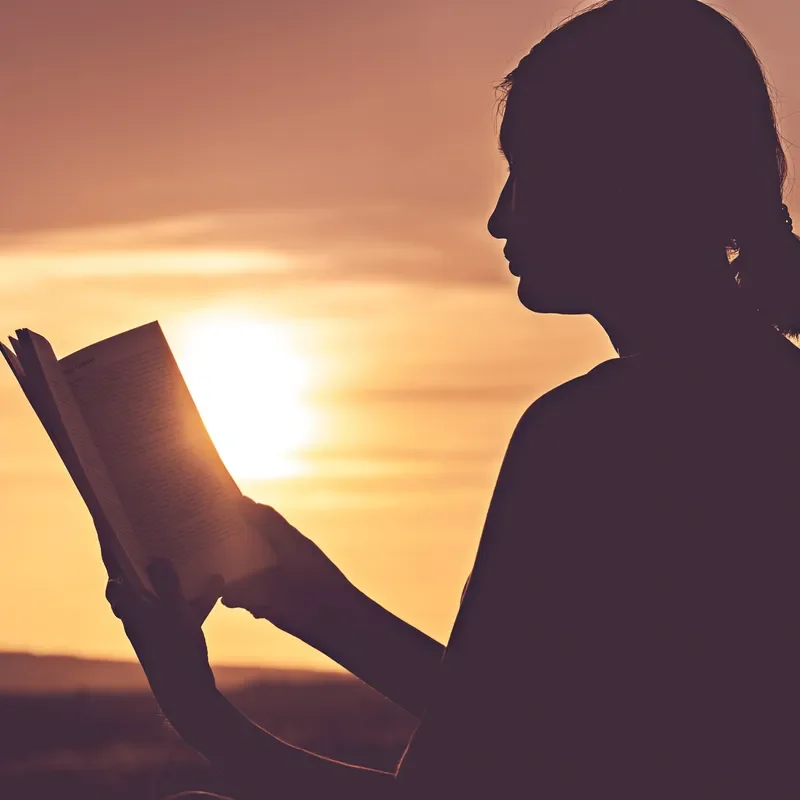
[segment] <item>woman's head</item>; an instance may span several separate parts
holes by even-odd
[[[758,58],[735,25],[715,10],[695,0],[609,0],[571,19],[539,42],[501,84],[504,110],[499,142],[510,163],[510,176],[490,222],[490,233],[506,240],[512,271],[520,275],[520,299],[536,312],[593,313],[598,305],[675,299],[685,293],[739,280],[741,293],[785,334],[800,332],[800,244],[790,233],[781,212],[787,168],[770,95]],[[669,275],[652,265],[670,264]],[[739,257],[728,267],[729,252]]]

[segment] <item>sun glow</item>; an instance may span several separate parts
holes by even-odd
[[[309,362],[297,352],[288,324],[264,321],[252,316],[228,313],[193,318],[187,322],[177,340],[176,357],[205,424],[222,458],[232,475],[238,479],[265,479],[290,476],[301,472],[299,453],[313,439],[315,416],[306,395],[310,380]]]

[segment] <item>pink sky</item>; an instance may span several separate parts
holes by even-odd
[[[113,4],[102,0],[5,0],[0,11],[0,151],[4,156],[0,217],[0,315],[6,332],[25,325],[46,334],[61,354],[156,317],[175,338],[187,321],[221,309],[288,325],[319,379],[313,400],[327,419],[325,434],[305,451],[307,475],[242,486],[275,506],[332,554],[356,582],[398,613],[444,640],[475,548],[501,456],[516,419],[537,395],[613,354],[593,320],[534,316],[519,306],[501,251],[484,226],[506,175],[495,142],[494,84],[573,6],[540,0],[355,1],[157,0]],[[131,654],[102,597],[103,577],[88,516],[10,376],[0,377],[2,546],[0,604],[15,611],[0,618],[0,648],[120,656]],[[800,140],[800,12],[793,0],[739,0],[726,4],[762,55],[781,97],[779,111],[787,139]],[[241,614],[223,609],[209,621],[210,648],[217,660],[299,665],[324,664],[303,646]]]

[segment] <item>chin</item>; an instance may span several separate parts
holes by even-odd
[[[533,312],[545,314],[549,313],[560,314],[580,314],[587,313],[579,306],[574,296],[568,296],[563,293],[553,291],[552,287],[532,286],[528,279],[521,278],[518,287],[518,298],[522,305]]]

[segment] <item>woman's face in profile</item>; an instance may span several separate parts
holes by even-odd
[[[593,142],[595,131],[583,122],[582,97],[560,96],[557,103],[525,91],[515,97],[513,88],[507,102],[501,133],[504,152],[510,164],[508,177],[488,223],[488,230],[495,238],[508,240],[504,249],[512,273],[519,278],[518,299],[530,310],[541,313],[590,314],[603,304],[602,299],[609,286],[616,283],[614,269],[618,260],[612,256],[630,236],[625,224],[631,215],[624,211],[618,183],[619,173],[609,168],[609,153],[597,148]]]
[[[567,179],[566,170],[560,175],[547,164],[547,154],[542,153],[542,165],[537,166],[522,158],[516,158],[488,223],[488,230],[493,237],[507,240],[503,253],[509,261],[509,270],[519,278],[518,296],[523,305],[533,311],[541,313],[580,314],[590,313],[596,291],[593,282],[592,267],[598,269],[596,249],[593,255],[590,226],[586,216],[565,189],[571,183],[573,196],[580,195],[580,189]]]

